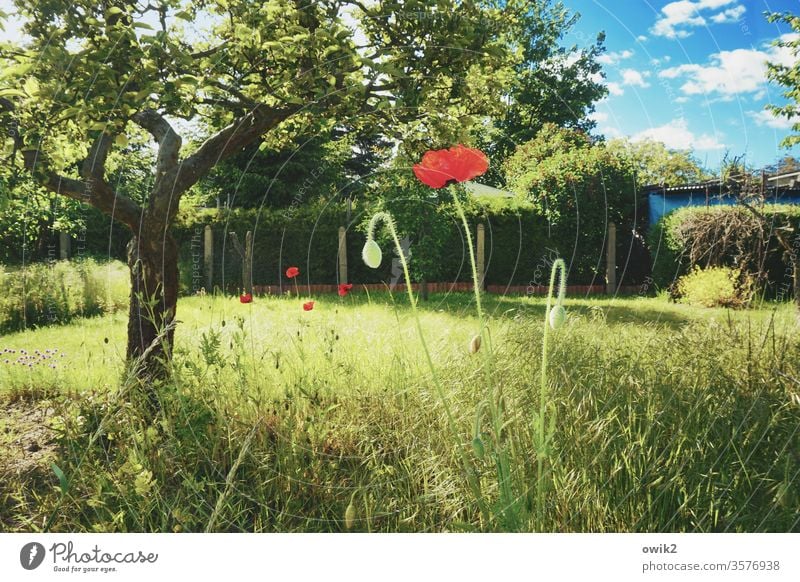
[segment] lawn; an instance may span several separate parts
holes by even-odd
[[[125,315],[119,314],[8,335],[0,340],[0,379],[0,400],[5,411],[0,438],[0,530],[117,531],[796,531],[800,530],[800,342],[791,305],[768,304],[746,311],[694,308],[657,298],[567,298],[567,325],[550,333],[548,418],[553,421],[547,451],[535,447],[544,306],[543,298],[486,297],[493,358],[467,349],[479,326],[470,294],[434,295],[420,306],[420,321],[445,402],[436,388],[407,299],[400,294],[352,294],[346,298],[320,297],[307,313],[296,298],[257,298],[251,305],[218,296],[181,299],[172,380],[158,387],[160,411],[147,416],[137,383],[124,379]],[[482,404],[493,389],[499,389],[505,424],[498,431],[488,425]],[[535,513],[536,459],[540,453],[547,458],[544,510]],[[506,455],[510,472],[504,479],[497,475],[497,455]]]

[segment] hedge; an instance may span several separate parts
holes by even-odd
[[[317,203],[291,209],[240,209],[221,212],[207,209],[182,212],[175,230],[181,249],[181,279],[183,292],[193,293],[206,284],[203,272],[203,230],[209,224],[214,232],[214,285],[235,293],[241,286],[241,261],[227,235],[235,231],[242,243],[247,230],[253,231],[254,251],[253,280],[254,285],[289,285],[283,273],[288,266],[300,266],[302,283],[337,283],[338,230],[341,225],[347,228],[348,277],[351,283],[371,283],[389,282],[400,274],[391,266],[396,254],[386,236],[380,241],[384,254],[384,262],[378,270],[366,268],[360,257],[365,238],[364,225],[376,207],[365,203],[354,205],[348,225],[346,205]],[[546,284],[552,259],[563,256],[568,262],[570,283],[578,285],[603,284],[605,268],[604,232],[570,232],[551,226],[531,208],[522,203],[486,200],[472,202],[466,209],[473,233],[479,221],[486,225],[486,283],[497,285]],[[444,205],[435,210],[427,206],[425,211],[444,213],[452,226],[443,248],[437,281],[470,281],[469,261],[458,218],[451,207]],[[649,270],[649,264],[626,270],[625,284],[639,284]],[[626,258],[631,236],[624,234],[631,229],[619,228],[618,257]],[[413,263],[414,244],[412,239],[411,250]],[[391,202],[385,207],[391,211]]]

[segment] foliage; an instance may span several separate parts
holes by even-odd
[[[505,184],[505,176],[501,170],[503,164],[519,144],[529,141],[548,123],[588,131],[596,124],[588,115],[594,111],[594,103],[607,95],[607,89],[597,78],[603,76],[597,58],[604,50],[605,33],[599,33],[595,41],[587,46],[562,46],[561,41],[572,30],[579,18],[578,12],[571,12],[560,2],[554,3],[550,0],[534,2],[523,0],[500,1],[494,0],[489,4],[501,10],[507,16],[511,30],[508,37],[513,39],[520,57],[514,65],[512,75],[498,78],[507,96],[507,106],[498,114],[475,129],[477,144],[493,161],[488,173],[480,181],[500,187]]]
[[[4,531],[33,531],[52,519],[52,532],[345,531],[348,513],[353,532],[491,531],[495,524],[482,522],[466,485],[455,444],[470,448],[476,405],[485,397],[481,353],[470,356],[465,349],[477,326],[471,295],[435,295],[419,310],[436,365],[452,406],[460,439],[454,443],[433,389],[405,298],[351,294],[346,298],[319,298],[314,312],[302,313],[299,299],[273,298],[242,305],[234,298],[195,297],[182,300],[173,381],[157,389],[164,413],[148,424],[120,378],[121,358],[98,367],[101,356],[124,350],[124,318],[107,317],[67,328],[47,328],[4,338],[3,348],[60,347],[69,354],[62,369],[35,376],[0,364],[0,410],[16,399],[30,409],[50,410],[42,424],[53,430],[40,444],[51,448],[70,485],[64,497],[48,464],[26,472],[4,471],[10,457],[0,437],[0,523]],[[566,299],[569,317],[551,348],[549,401],[559,421],[554,424],[552,484],[545,492],[545,521],[536,531],[583,532],[784,532],[797,530],[800,459],[786,452],[800,449],[796,378],[800,377],[800,353],[791,308],[778,306],[744,312],[698,308],[649,299]],[[536,455],[530,412],[539,404],[530,382],[539,372],[545,298],[486,297],[496,361],[494,372],[508,412],[504,432],[517,436],[511,454],[526,505],[535,491]],[[486,499],[498,500],[494,462],[488,445],[484,461],[476,462]],[[99,369],[106,374],[110,389],[86,381]],[[200,352],[203,334],[221,336]]]
[[[800,61],[797,57],[800,50],[800,35],[790,34],[781,37],[774,42],[775,46],[788,49],[795,58],[791,66],[779,63],[767,62],[767,78],[785,87],[785,90],[782,95],[789,102],[783,105],[768,105],[767,109],[771,111],[776,115],[792,121],[794,133],[789,135],[783,140],[781,145],[788,147],[800,143]],[[781,22],[789,25],[794,33],[800,33],[800,16],[787,12],[781,13],[773,12],[767,15],[769,22]]]
[[[637,192],[631,167],[622,156],[610,150],[602,143],[593,143],[588,135],[578,130],[564,129],[548,124],[530,141],[520,146],[505,165],[507,183],[512,191],[531,202],[536,213],[545,219],[548,227],[565,239],[571,235],[573,241],[567,248],[573,251],[572,262],[581,265],[600,264],[600,251],[604,246],[607,223],[613,220],[621,231],[633,231]]]
[[[768,295],[782,296],[791,278],[788,270],[789,260],[777,240],[774,229],[788,223],[794,226],[796,233],[800,227],[800,205],[765,204],[758,210],[768,218],[764,226],[748,210],[741,206],[684,207],[667,214],[652,226],[648,234],[648,243],[653,259],[652,279],[658,288],[668,288],[692,267],[726,266],[740,269],[744,273],[755,276],[757,282]]]
[[[0,332],[4,333],[37,326],[66,323],[78,317],[85,317],[112,313],[127,308],[129,297],[129,277],[125,265],[119,262],[99,263],[88,259],[74,262],[61,261],[28,265],[22,268],[6,271],[0,264]]]
[[[689,150],[670,150],[661,142],[649,139],[635,142],[625,138],[618,138],[608,141],[607,148],[611,151],[624,157],[632,166],[635,172],[637,187],[653,184],[664,184],[668,186],[678,186],[703,181],[709,177]]]
[[[680,302],[705,307],[720,307],[741,308],[749,305],[753,295],[753,282],[751,278],[737,269],[726,267],[710,267],[703,269],[695,265],[690,272],[679,279],[677,285],[677,294]]]

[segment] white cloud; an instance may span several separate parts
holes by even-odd
[[[620,96],[624,94],[624,91],[619,83],[613,82],[609,82],[607,85],[610,95],[615,96]]]
[[[737,49],[730,51],[723,51],[710,55],[710,61],[707,65],[687,64],[663,70],[658,76],[670,79],[682,78],[686,80],[680,89],[685,95],[708,94],[718,94],[723,98],[729,99],[738,94],[747,93],[758,93],[765,90],[766,80],[767,61],[790,66],[798,58],[791,54],[791,48],[768,46],[764,50],[750,49]],[[782,35],[781,40],[796,38],[796,34]]]
[[[776,129],[787,130],[791,130],[796,123],[800,123],[800,118],[789,119],[785,117],[776,117],[770,110],[763,110],[759,111],[752,111],[747,114],[754,120],[757,125]]]
[[[650,86],[650,84],[644,78],[650,76],[650,72],[646,71],[643,73],[633,69],[625,69],[621,72],[623,78],[622,85],[629,86],[636,86],[646,88]]]
[[[636,40],[641,43],[646,42],[648,39],[648,37],[644,35],[640,35],[636,37]]]
[[[734,22],[739,19],[746,9],[743,5],[736,4],[731,7],[727,7],[737,0],[678,0],[666,4],[661,10],[661,15],[650,30],[652,34],[672,39],[679,38],[686,38],[692,34],[690,29],[694,27],[706,26],[708,22],[706,16],[710,18],[713,23],[723,23]],[[721,8],[726,10],[717,11]]]
[[[667,148],[682,150],[690,149],[705,150],[715,150],[724,149],[725,145],[718,141],[717,137],[708,134],[696,135],[689,130],[687,121],[683,118],[677,118],[664,125],[648,129],[638,133],[631,137],[632,141],[652,140],[662,142]]]
[[[606,65],[616,65],[621,61],[629,58],[633,56],[633,51],[627,49],[622,51],[616,52],[610,52],[599,56],[596,60],[600,63]]]
[[[593,111],[588,117],[592,120],[599,123],[606,122],[608,119],[608,113],[599,111]]]
[[[738,5],[732,8],[728,9],[712,16],[711,19],[715,24],[733,23],[738,21],[747,9],[742,5]]]

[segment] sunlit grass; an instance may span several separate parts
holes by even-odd
[[[69,494],[58,507],[58,482],[46,466],[33,482],[20,475],[3,481],[0,528],[33,530],[52,517],[54,530],[143,531],[249,531],[344,531],[346,510],[356,531],[432,531],[485,529],[464,478],[457,447],[471,447],[475,409],[485,397],[484,359],[467,349],[478,325],[471,294],[435,295],[419,305],[420,318],[439,377],[453,407],[460,438],[453,439],[426,365],[406,296],[353,293],[347,297],[317,296],[314,311],[303,312],[301,298],[259,298],[247,305],[226,297],[191,297],[179,301],[174,382],[159,388],[163,415],[146,421],[134,399],[113,400],[123,372],[126,318],[118,315],[4,336],[0,349],[58,349],[66,355],[58,370],[28,371],[0,364],[0,384],[9,396],[56,388],[43,396],[60,446],[57,462],[71,480]],[[797,531],[800,512],[800,346],[791,305],[769,305],[750,311],[693,308],[654,298],[573,298],[566,299],[567,323],[550,338],[549,392],[557,417],[551,477],[541,529],[549,531]],[[515,482],[530,484],[519,503],[532,502],[536,483],[531,415],[538,403],[544,298],[486,296],[484,306],[494,349],[493,378],[503,389],[514,441],[509,443]],[[476,462],[486,498],[497,501],[495,466],[489,460]]]

